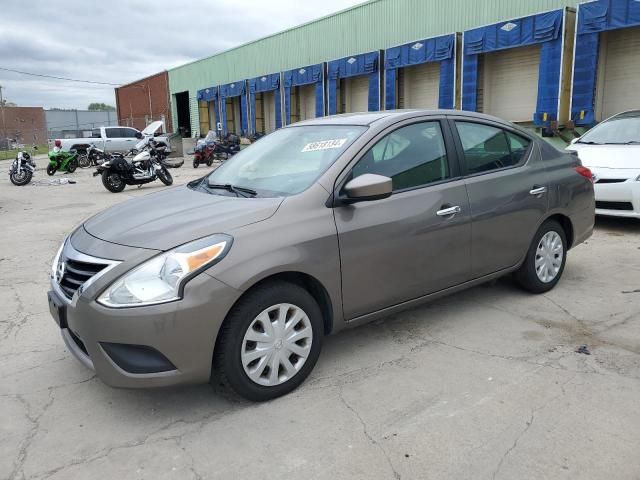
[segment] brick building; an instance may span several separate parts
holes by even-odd
[[[160,120],[164,118],[167,131],[172,132],[171,109],[169,103],[168,73],[164,71],[122,86],[115,89],[116,103],[119,124],[134,127],[141,130],[152,120]]]
[[[42,107],[5,107],[0,108],[0,143],[6,147],[7,143],[38,144],[47,144],[47,133],[45,115],[44,111]]]

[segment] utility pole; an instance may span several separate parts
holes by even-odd
[[[3,88],[0,84],[0,108],[2,120],[2,127],[3,137],[6,137],[6,128],[5,119],[4,106],[4,102],[2,92],[2,88]]]

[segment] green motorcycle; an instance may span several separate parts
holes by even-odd
[[[64,171],[68,173],[73,173],[78,166],[78,155],[76,151],[64,152],[61,147],[61,142],[57,140],[53,149],[47,153],[50,161],[47,166],[46,171],[49,176],[53,176],[58,170]]]

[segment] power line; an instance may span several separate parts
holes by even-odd
[[[119,86],[122,84],[95,81],[75,79],[50,75],[27,72],[11,69],[3,67],[0,67],[0,70],[2,70],[20,74],[38,77],[48,78],[66,81],[76,82],[83,83],[104,85],[113,86]]]

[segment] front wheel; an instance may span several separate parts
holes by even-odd
[[[109,170],[105,170],[102,174],[102,182],[105,188],[109,191],[113,193],[118,193],[123,191],[126,185],[120,174]]]
[[[78,156],[78,166],[81,168],[87,168],[91,166],[92,162],[90,158],[89,158],[87,154],[82,154]]]
[[[30,170],[24,169],[19,173],[15,172],[10,175],[10,179],[13,184],[17,186],[22,186],[27,184],[31,181],[33,174]]]
[[[311,372],[320,354],[323,333],[323,322],[320,308],[312,296],[300,286],[286,282],[279,282],[260,286],[246,294],[229,313],[220,331],[215,349],[214,366],[215,375],[219,376],[223,382],[228,383],[240,396],[253,401],[265,401],[287,394],[299,386]]]
[[[193,166],[194,168],[198,168],[199,166],[199,161],[196,159],[194,159],[193,162]]]
[[[162,167],[157,173],[158,178],[160,179],[162,183],[168,186],[172,185],[173,181],[172,175],[170,173],[165,167]]]
[[[52,176],[56,173],[57,169],[57,168],[50,163],[47,166],[46,171],[47,175]]]
[[[562,275],[566,263],[567,247],[566,234],[561,225],[556,220],[548,220],[541,225],[534,237],[523,264],[515,274],[516,281],[522,288],[533,293],[544,293],[555,287]]]

